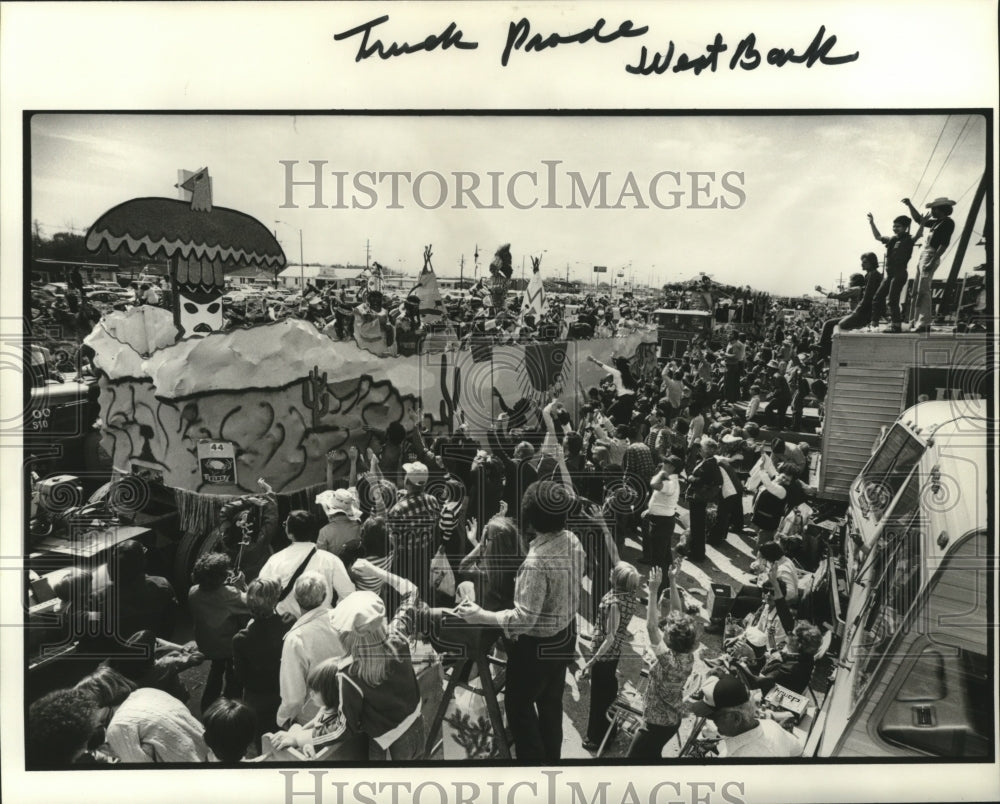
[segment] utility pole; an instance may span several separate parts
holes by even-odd
[[[304,272],[303,239],[303,230],[298,228],[300,247],[300,281],[301,291],[304,295],[306,286]],[[274,223],[288,226],[294,229],[289,223],[277,220]]]
[[[370,257],[370,240],[366,239],[366,269],[370,268],[369,267]]]
[[[939,316],[946,316],[952,307],[953,297],[958,277],[979,211],[986,193],[987,183],[987,177],[985,172],[979,184],[960,236],[951,268],[947,279],[943,296],[938,312]],[[961,296],[954,305],[957,313],[961,311]]]
[[[461,257],[460,266],[460,275],[459,290],[464,289],[464,252]]]

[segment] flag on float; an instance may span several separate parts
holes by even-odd
[[[540,271],[540,265],[541,257],[537,258],[532,257],[533,271],[525,290],[521,308],[521,321],[528,313],[533,314],[537,321],[543,315],[547,307],[544,287]]]

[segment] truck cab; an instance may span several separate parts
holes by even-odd
[[[988,406],[983,400],[928,401],[907,409],[893,424],[850,487],[843,562],[849,598],[841,625],[843,637],[832,684],[806,748],[814,756],[983,758],[991,754],[994,721],[992,663],[988,642],[997,566],[988,525],[987,473],[990,461],[986,433]]]

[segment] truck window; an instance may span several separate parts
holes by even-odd
[[[919,505],[919,476],[914,474],[890,515],[870,558],[874,563],[865,606],[854,626],[849,639],[860,629],[861,635],[850,658],[857,663],[853,686],[852,705],[857,703],[864,694],[880,663],[885,656],[919,590],[921,581],[921,537],[923,521]]]
[[[887,508],[923,453],[926,447],[906,429],[897,424],[891,428],[884,441],[862,473],[861,478],[859,501],[864,516],[876,524],[881,522]]]

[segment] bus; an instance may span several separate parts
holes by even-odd
[[[851,487],[841,566],[836,580],[847,594],[846,610],[836,626],[842,640],[830,687],[810,734],[805,753],[812,756],[863,757],[987,758],[993,755],[995,690],[992,678],[991,607],[995,605],[996,560],[988,520],[987,476],[990,458],[987,440],[988,407],[984,399],[923,402],[905,411],[887,432]]]
[[[707,344],[711,338],[713,327],[712,314],[703,310],[672,309],[662,308],[654,311],[653,316],[658,332],[658,360],[665,361],[681,358],[696,336],[701,336],[702,341]]]

